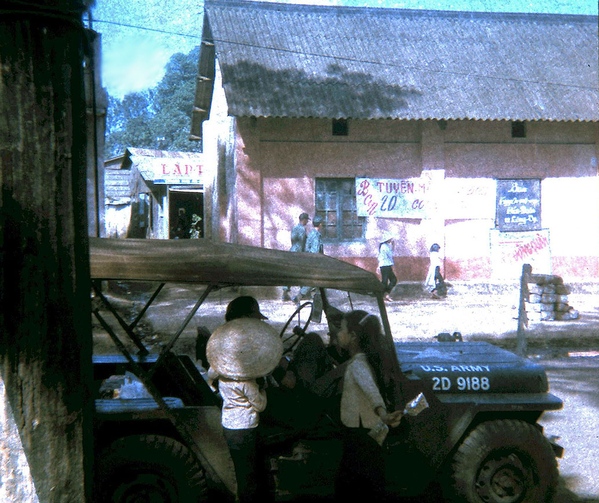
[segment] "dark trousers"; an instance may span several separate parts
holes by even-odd
[[[384,287],[386,292],[390,292],[397,283],[397,279],[393,271],[392,266],[381,266],[380,268],[382,279],[382,283]]]
[[[335,484],[335,502],[361,501],[384,502],[387,498],[385,483],[385,461],[383,448],[373,439],[368,434],[368,430],[364,428],[345,428],[343,436],[343,451],[339,470]]]
[[[238,491],[239,503],[259,503],[264,501],[268,501],[268,489],[267,474],[263,468],[263,464],[259,458],[258,447],[258,435],[257,428],[235,430],[224,428],[224,435],[227,441],[235,469]]]

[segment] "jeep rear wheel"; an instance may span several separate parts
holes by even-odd
[[[207,489],[204,471],[189,450],[179,442],[167,437],[152,435],[138,435],[121,438],[117,440],[101,453],[98,463],[98,473],[96,488],[97,502],[126,503],[186,503],[207,501]]]
[[[450,477],[450,496],[455,502],[470,503],[535,503],[552,501],[558,478],[557,463],[550,444],[535,426],[519,420],[498,420],[481,423],[469,434],[457,451],[453,459]]]

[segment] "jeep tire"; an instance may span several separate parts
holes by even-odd
[[[471,431],[455,453],[452,463],[449,484],[449,494],[451,501],[466,503],[536,503],[552,501],[558,479],[558,473],[555,455],[549,443],[536,426],[519,420],[496,420],[482,423]]]
[[[153,435],[136,435],[120,438],[104,450],[98,459],[98,477],[96,478],[95,501],[105,503],[186,503],[207,501],[207,489],[204,471],[190,451],[178,441],[168,437]]]

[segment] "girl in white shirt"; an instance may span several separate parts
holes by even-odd
[[[403,411],[388,412],[384,395],[380,354],[381,325],[377,317],[359,310],[346,313],[343,317],[340,330],[337,335],[339,345],[349,353],[350,359],[345,372],[341,403],[341,421],[346,427],[343,440],[343,453],[335,490],[337,501],[381,501],[385,498],[384,453],[382,446],[389,428],[399,425]]]
[[[224,435],[227,441],[235,469],[238,488],[238,502],[243,503],[252,503],[264,500],[267,483],[258,456],[258,436],[259,414],[265,409],[267,401],[265,391],[259,387],[255,379],[243,380],[234,380],[219,376],[219,391],[223,400],[222,413],[222,423]]]

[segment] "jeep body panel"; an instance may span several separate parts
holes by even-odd
[[[222,485],[233,494],[236,489],[235,474],[228,447],[222,432],[220,404],[187,355],[169,355],[158,372],[155,381],[162,399],[168,408],[169,415],[154,398],[110,399],[95,399],[95,427],[97,432],[104,432],[97,441],[102,443],[96,446],[100,449],[113,440],[115,434],[132,431],[144,431],[157,433],[157,429],[171,430],[169,414],[174,416],[176,424],[184,427],[186,431],[203,455],[198,460],[210,474],[214,476],[217,483]],[[122,373],[128,368],[128,361],[123,355],[93,356],[95,381],[99,382],[108,377]],[[147,357],[133,356],[134,361],[145,369],[151,368],[158,360],[158,355],[148,355]],[[185,443],[185,437],[180,437],[175,431],[173,436]]]
[[[441,466],[448,455],[459,443],[468,430],[482,418],[518,418],[534,423],[545,410],[560,410],[563,404],[561,400],[548,392],[548,384],[545,369],[533,362],[485,342],[403,342],[395,344],[396,352],[402,370],[415,390],[422,390],[431,404],[430,408],[415,418],[408,418],[410,443],[418,454],[414,458],[423,460],[433,472]]]
[[[421,378],[436,395],[504,395],[503,400],[510,402],[510,394],[529,394],[545,396],[549,388],[545,371],[542,366],[486,342],[441,342],[432,344],[424,342],[404,342],[395,344],[396,352],[402,370],[407,376]],[[552,410],[552,400],[548,398],[547,407]],[[538,397],[532,402],[539,405]],[[521,397],[516,400],[521,403]]]

